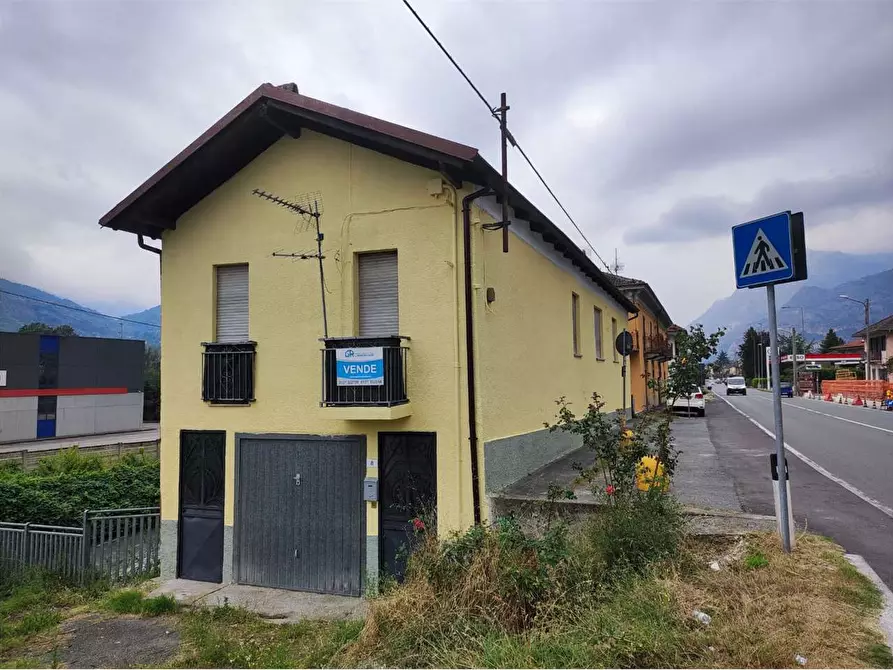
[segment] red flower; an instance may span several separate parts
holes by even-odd
[[[415,531],[418,532],[424,531],[426,527],[423,521],[418,518],[412,519],[412,524]]]
[[[610,496],[614,494],[615,492],[615,487],[612,485],[607,485],[605,489],[606,494]]]

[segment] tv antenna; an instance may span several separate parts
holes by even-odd
[[[618,250],[619,249],[615,248],[614,261],[610,268],[611,272],[617,276],[624,268],[624,264],[619,261]]]
[[[321,198],[318,193],[301,196],[293,200],[288,200],[259,189],[254,189],[251,193],[260,198],[271,202],[303,217],[305,221],[311,222],[315,225],[317,248],[316,253],[309,252],[296,252],[290,253],[277,251],[272,253],[273,257],[298,259],[302,260],[317,259],[319,271],[324,337],[328,338],[325,280],[324,272],[322,243],[325,237],[320,230],[320,217],[322,213]]]

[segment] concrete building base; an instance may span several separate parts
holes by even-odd
[[[292,623],[306,619],[326,619],[330,620],[353,619],[362,619],[365,615],[367,603],[364,599],[345,596],[302,592],[232,584],[216,584],[180,579],[164,580],[149,596],[172,595],[178,603],[191,607],[219,607],[225,605],[244,608],[276,623]]]

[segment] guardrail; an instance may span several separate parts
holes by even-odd
[[[118,581],[140,575],[153,575],[159,567],[160,513],[159,507],[84,511],[81,528],[25,523],[0,522],[0,572],[10,574],[30,569],[44,570],[70,579],[82,581],[93,578],[105,578]]]
[[[5,452],[0,452],[0,463],[7,461],[18,462],[24,470],[30,470],[36,467],[39,461],[44,458],[57,455],[61,452],[76,446],[79,454],[98,456],[107,462],[118,460],[125,454],[137,454],[141,453],[154,458],[159,458],[159,439],[130,443],[115,443],[103,445],[80,446],[75,444],[69,447],[34,450],[25,449]]]

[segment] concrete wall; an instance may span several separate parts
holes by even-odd
[[[37,413],[37,406],[38,400],[36,396],[24,397],[0,398],[0,443],[32,439],[36,439]]]
[[[61,396],[57,397],[56,433],[58,437],[137,430],[142,426],[143,394],[139,393]]]
[[[101,338],[62,337],[60,343],[58,388],[124,388],[131,392],[142,391],[145,343],[140,340],[128,340]]]
[[[0,333],[0,370],[7,370],[7,381],[5,389],[34,389],[38,387],[39,367],[39,334]]]

